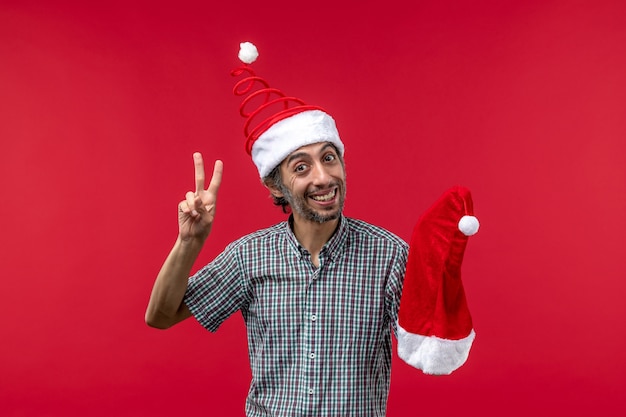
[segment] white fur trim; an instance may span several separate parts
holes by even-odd
[[[450,374],[464,364],[468,357],[475,335],[473,328],[467,337],[457,340],[452,340],[444,339],[433,336],[424,336],[407,332],[398,324],[397,344],[398,354],[400,358],[410,365],[421,370],[426,374],[437,375],[446,375]]]
[[[318,110],[310,110],[301,112],[275,123],[254,142],[251,153],[253,161],[256,166],[262,179],[264,178],[290,154],[302,146],[323,142],[332,142],[337,148],[342,156],[344,152],[344,146],[339,136],[334,119],[325,112]]]

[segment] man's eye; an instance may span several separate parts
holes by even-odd
[[[305,170],[306,169],[306,165],[304,164],[299,164],[295,166],[294,171],[297,172],[301,172]]]
[[[327,154],[324,158],[325,161],[328,162],[333,161],[335,159],[335,155],[333,154]]]

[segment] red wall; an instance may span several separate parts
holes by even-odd
[[[133,2],[109,1],[98,7],[89,2],[5,0],[0,4],[0,240],[0,413],[4,416],[168,416],[194,412],[209,415],[240,416],[250,376],[243,321],[236,315],[212,336],[191,319],[165,333],[146,327],[143,316],[153,280],[176,236],[176,204],[193,185],[192,151],[202,151],[206,159],[223,158],[225,171],[214,232],[200,260],[205,263],[233,239],[284,218],[270,202],[243,147],[242,124],[229,71],[237,65],[238,42],[251,39],[261,50],[255,69],[277,87],[328,109],[336,118],[345,143],[349,188],[346,213],[381,225],[408,239],[415,220],[449,185],[461,184],[471,188],[482,227],[467,248],[463,274],[478,337],[466,365],[450,377],[427,377],[395,358],[389,406],[389,416],[553,416],[619,415],[624,413],[626,284],[624,248],[626,201],[626,7],[622,1],[455,1],[357,2],[347,7],[334,0],[312,2]]]

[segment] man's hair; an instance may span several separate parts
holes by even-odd
[[[284,187],[280,170],[280,163],[262,180],[266,185],[270,184],[282,190]],[[289,214],[291,211],[289,204],[284,197],[278,197],[270,193],[273,200],[273,205],[280,206],[284,214]]]
[[[281,163],[272,169],[272,170],[267,176],[263,178],[263,183],[267,185],[272,185],[278,188],[284,195],[286,190],[283,182],[280,170]],[[277,197],[272,194],[270,194],[273,200],[273,204],[282,208],[283,213],[287,214],[291,213],[291,209],[289,204],[287,200],[283,197]],[[334,143],[330,143],[337,155],[343,167],[345,167],[343,158],[341,154],[337,148]]]

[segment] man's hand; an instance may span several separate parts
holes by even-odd
[[[215,216],[216,204],[218,191],[221,183],[223,170],[223,163],[219,159],[215,162],[211,180],[207,189],[205,189],[205,173],[203,159],[201,154],[197,152],[193,154],[195,173],[195,180],[196,188],[195,192],[187,192],[184,200],[179,203],[178,208],[179,233],[182,241],[186,241],[196,238],[204,241],[210,233]]]

